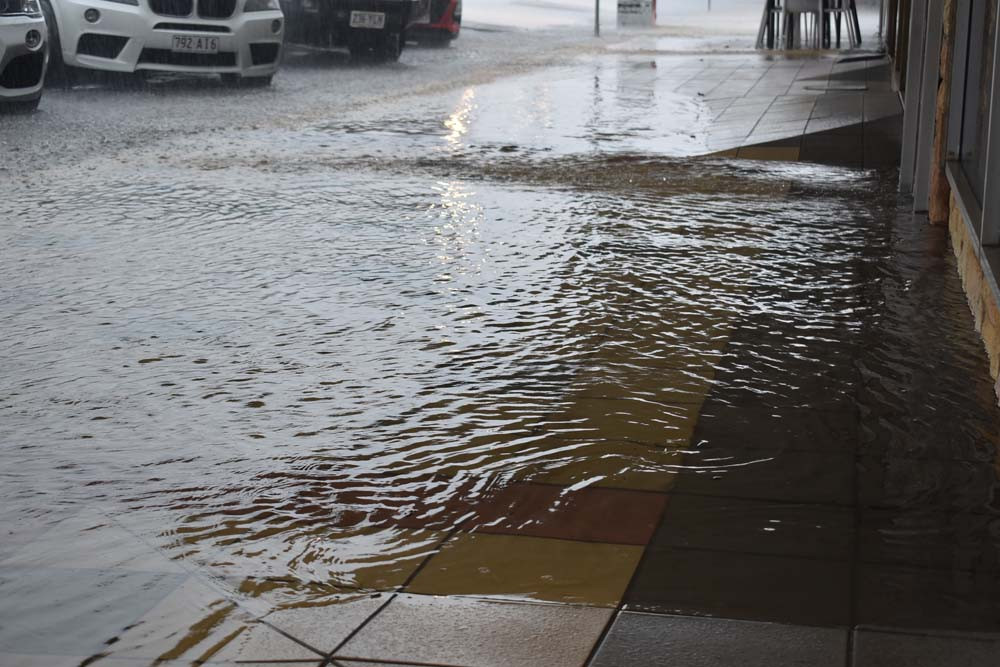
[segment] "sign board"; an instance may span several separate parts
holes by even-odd
[[[617,17],[617,23],[619,27],[653,27],[655,24],[655,0],[618,0]]]

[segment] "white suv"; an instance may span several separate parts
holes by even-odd
[[[279,66],[284,32],[284,21],[278,0],[39,0],[49,27],[53,65],[56,74],[70,81],[73,67],[120,72],[165,71],[221,74],[228,81],[267,85]]]
[[[48,59],[46,26],[37,0],[0,0],[0,107],[28,111],[37,108],[42,92],[42,87]]]

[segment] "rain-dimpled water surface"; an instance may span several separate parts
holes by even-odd
[[[403,104],[264,138],[259,152],[163,154],[160,167],[97,169],[34,190],[8,189],[0,206],[0,358],[0,479],[0,525],[8,534],[44,528],[84,507],[99,513],[181,565],[220,580],[282,581],[288,604],[316,601],[345,590],[394,590],[454,531],[500,520],[482,508],[503,489],[528,481],[560,488],[554,507],[587,488],[613,488],[770,498],[794,482],[802,500],[849,508],[866,501],[859,477],[876,470],[885,480],[875,505],[932,507],[983,517],[993,511],[995,431],[992,388],[944,237],[898,215],[894,174],[811,165],[673,158],[694,149],[697,103],[675,100],[676,125],[621,123],[623,111],[644,108],[629,95],[629,76],[641,87],[655,69],[647,62],[623,66],[611,91],[530,80],[532,99],[556,109],[573,95],[552,124],[537,116],[539,105],[508,117],[483,100],[504,100],[503,86],[459,91],[410,120]],[[814,437],[828,439],[821,455],[788,472]],[[825,425],[808,438],[795,430],[818,419]],[[886,539],[905,546],[909,533],[899,529]],[[973,461],[956,473],[944,461]]]

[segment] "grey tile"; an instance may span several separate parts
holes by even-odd
[[[101,652],[106,642],[116,637],[123,629],[136,621],[184,582],[186,575],[141,572],[13,567],[2,567],[0,571],[0,650],[15,653],[52,653],[66,655],[91,654]]]
[[[792,119],[788,119],[778,114],[768,113],[763,116],[753,132],[754,135],[760,135],[779,134],[788,136],[801,135],[805,129],[807,122],[807,118]]]
[[[609,609],[564,605],[493,601],[472,598],[399,595],[337,653],[338,659],[358,659],[462,665],[470,667],[563,666],[579,667],[586,659],[613,612]]]
[[[616,620],[591,664],[595,667],[627,667],[631,666],[670,667],[783,667],[797,665],[812,667],[842,667],[846,661],[847,631],[842,629],[809,627],[724,619],[671,616],[623,612]]]
[[[689,452],[685,456],[685,465],[690,467],[679,476],[674,488],[677,492],[716,496],[815,504],[848,506],[853,504],[854,459],[851,453],[833,454],[798,451],[768,451],[710,447]]]
[[[326,653],[314,647],[307,647],[262,623],[253,623],[233,638],[220,650],[212,655],[211,659],[223,662],[236,662],[243,663],[255,661],[309,661],[325,657]]]
[[[865,509],[861,511],[859,531],[859,559],[867,563],[887,564],[952,571],[973,571],[1000,572],[1000,518],[988,514],[972,513],[948,513],[929,510],[900,508],[880,510]]]
[[[805,134],[814,134],[831,130],[843,128],[852,128],[855,133],[862,134],[863,128],[859,116],[852,114],[837,114],[819,118],[811,118],[808,123],[805,129]]]
[[[40,568],[46,567],[67,569],[108,569],[150,572],[170,572],[180,574],[185,572],[181,567],[111,518],[95,511],[89,510],[62,520],[44,533],[31,540],[0,562],[0,566]]]
[[[769,556],[735,552],[725,552],[649,547],[626,596],[627,610],[741,619],[823,626],[847,626],[850,621],[850,566],[843,562]]]
[[[857,624],[924,631],[949,630],[984,632],[1000,632],[1000,580],[994,572],[940,570],[880,565],[860,564],[857,573]]]
[[[858,467],[860,502],[867,507],[882,508],[930,509],[937,511],[970,511],[992,513],[997,489],[1000,485],[996,466],[986,462],[921,459],[898,456],[863,456]]]
[[[677,494],[671,497],[667,510],[652,541],[654,546],[696,548],[718,551],[738,551],[785,556],[819,558],[847,561],[850,557],[853,540],[853,511],[847,508]]]
[[[854,667],[995,667],[1000,659],[1000,637],[971,636],[967,635],[936,636],[860,630],[855,633],[853,660]]]
[[[379,610],[387,601],[386,597],[375,598],[365,595],[335,597],[330,604],[308,606],[274,611],[262,619],[266,623],[311,646],[325,654],[331,652],[348,637],[351,632]]]

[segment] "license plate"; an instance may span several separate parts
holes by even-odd
[[[204,54],[217,54],[219,49],[219,38],[212,36],[180,35],[172,35],[172,52],[178,52]]]
[[[350,28],[375,29],[383,29],[385,25],[385,12],[352,11],[350,17]]]

